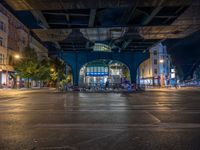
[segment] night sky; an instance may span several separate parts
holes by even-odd
[[[200,31],[199,31],[183,39],[173,40],[167,40],[163,43],[167,45],[169,54],[171,54],[171,57],[174,64],[178,70],[178,71],[181,75],[183,72],[183,79],[188,79],[192,78],[192,75],[194,71],[200,64]]]

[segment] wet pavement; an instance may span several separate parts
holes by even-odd
[[[69,150],[200,150],[200,89],[182,89],[180,90],[158,90],[139,93],[124,94],[108,93],[58,93],[52,90],[20,91],[0,91],[0,150],[52,150],[56,149]]]

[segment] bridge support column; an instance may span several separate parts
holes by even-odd
[[[135,84],[136,83],[137,69],[138,68],[132,67],[129,69],[130,71],[131,82]]]

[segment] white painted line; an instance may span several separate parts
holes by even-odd
[[[161,120],[159,119],[155,116],[149,112],[146,111],[147,116],[148,115],[156,121],[155,123],[161,123]]]
[[[40,128],[61,128],[78,129],[88,129],[86,128],[93,129],[112,129],[123,129],[140,128],[149,128],[172,129],[187,129],[200,128],[200,123],[167,123],[149,124],[92,124],[88,123],[90,124],[38,124],[33,127]]]

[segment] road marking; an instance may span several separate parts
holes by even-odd
[[[44,150],[50,150],[59,149],[72,150],[79,150],[77,148],[69,146],[62,146],[58,147],[44,147],[39,149]]]
[[[108,130],[123,129],[140,128],[152,128],[169,129],[187,129],[200,128],[200,123],[160,123],[156,124],[38,124],[33,127],[40,128],[58,128],[81,129],[91,129],[98,130],[96,129],[104,130]]]
[[[146,111],[145,113],[155,120],[156,122],[154,123],[161,123],[161,120],[157,118],[157,117],[150,113],[151,112]]]
[[[76,144],[79,145],[80,145],[93,142],[95,141],[109,137],[118,135],[122,133],[121,131],[120,133],[118,132],[116,133],[109,134],[107,135],[101,136],[87,140]]]

